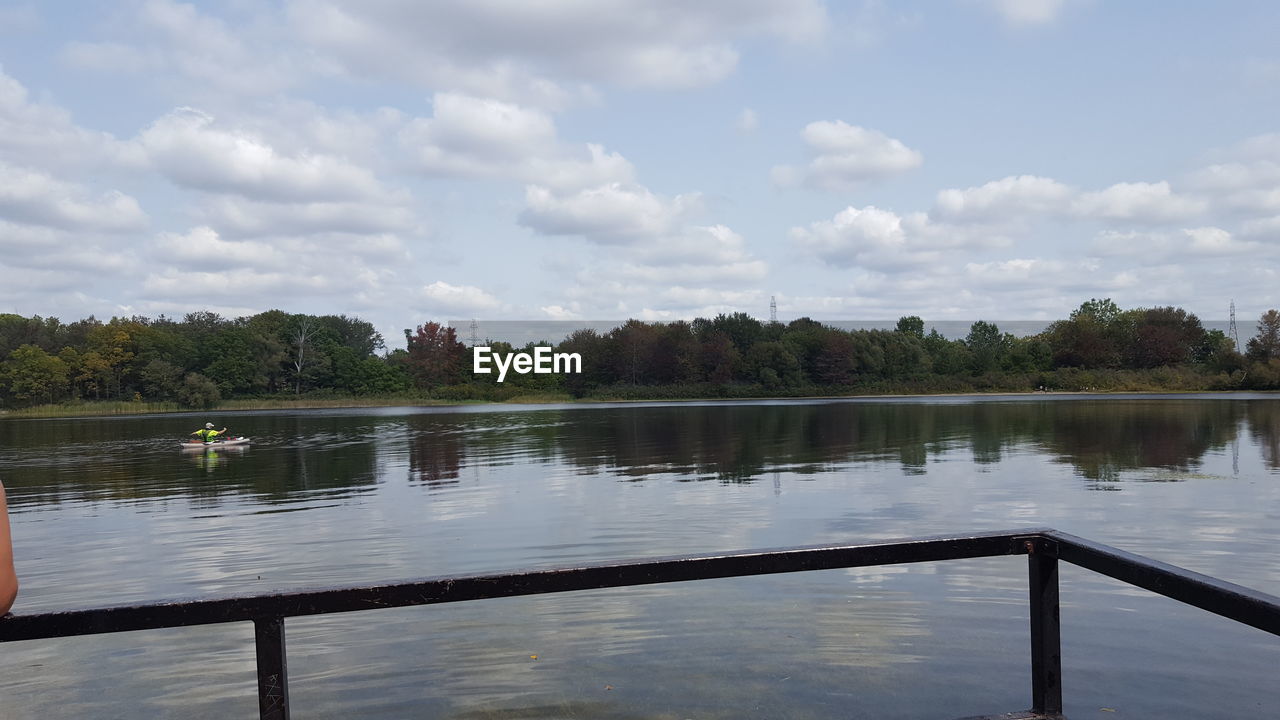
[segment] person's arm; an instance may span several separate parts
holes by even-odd
[[[0,482],[0,617],[8,612],[16,597],[18,590],[18,582],[14,568],[10,528],[8,519],[7,504],[3,484]]]

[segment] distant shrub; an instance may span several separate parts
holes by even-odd
[[[209,409],[217,405],[221,399],[221,394],[216,384],[208,378],[198,373],[188,373],[178,391],[178,400],[185,406],[193,408]]]

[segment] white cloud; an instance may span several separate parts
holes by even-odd
[[[294,27],[311,46],[336,59],[353,75],[376,73],[429,87],[451,89],[480,95],[546,103],[562,102],[573,83],[606,82],[629,86],[668,88],[698,87],[721,80],[737,67],[738,53],[732,43],[736,39],[770,35],[792,41],[812,40],[826,30],[825,8],[812,0],[758,0],[748,3],[653,3],[642,0],[584,3],[571,0],[531,3],[498,0],[422,3],[400,0],[344,5],[324,0],[295,0],[287,10]]]
[[[64,234],[48,227],[11,223],[0,220],[0,250],[7,264],[19,260],[29,251],[55,248],[65,242]]]
[[[107,133],[91,131],[75,125],[68,111],[54,105],[31,101],[26,87],[0,69],[0,159],[48,169],[63,168],[77,168],[102,164],[126,164],[130,161],[128,147]]]
[[[643,186],[611,183],[562,196],[545,187],[533,185],[526,188],[526,209],[520,214],[520,223],[543,234],[552,235],[581,235],[600,244],[624,244],[669,233],[686,217],[702,205],[698,194],[687,194],[668,199],[655,195]]]
[[[569,190],[611,182],[628,182],[634,174],[631,164],[619,155],[608,153],[600,145],[571,146],[558,141],[553,119],[546,112],[501,101],[453,93],[438,93],[434,96],[432,117],[412,119],[398,134],[398,142],[406,154],[409,167],[428,174],[472,178],[496,178],[530,182],[560,190]]]
[[[1162,257],[1175,249],[1176,242],[1168,233],[1158,232],[1122,231],[1107,229],[1099,232],[1090,246],[1090,254],[1100,257],[1149,255]]]
[[[696,282],[691,284],[653,283],[646,278],[626,277],[586,270],[582,273],[578,283],[568,288],[565,293],[568,300],[564,305],[572,308],[575,317],[623,317],[651,320],[692,319],[696,317],[711,317],[720,313],[728,313],[751,307],[767,308],[767,296],[761,289],[707,288]]]
[[[1050,178],[1027,175],[1011,176],[976,187],[942,190],[937,194],[934,211],[939,217],[961,221],[1001,221],[1021,217],[1065,212],[1075,192],[1071,188]]]
[[[267,243],[248,241],[228,241],[221,238],[216,231],[208,227],[195,227],[185,234],[161,233],[155,241],[156,256],[167,264],[206,271],[248,267],[260,270],[266,268],[286,269],[290,264],[290,258]]]
[[[172,181],[185,187],[213,192],[234,193],[252,199],[318,202],[373,198],[386,194],[370,171],[335,157],[310,153],[288,156],[283,155],[257,137],[229,128],[219,127],[210,115],[186,107],[159,118],[134,141],[143,148],[150,163]]]
[[[638,261],[654,265],[699,264],[709,265],[738,263],[748,258],[749,254],[744,237],[723,225],[708,226],[689,226],[677,234],[656,237],[646,242],[637,244],[630,251],[630,256]]]
[[[341,233],[356,235],[418,232],[419,224],[412,211],[404,205],[384,204],[376,201],[358,202],[263,203],[236,196],[220,196],[206,199],[199,211],[203,221],[217,229],[219,233],[231,237],[276,236],[290,236]]]
[[[1061,284],[1064,280],[1095,275],[1101,266],[1093,261],[1066,261],[1036,258],[1015,258],[1007,260],[978,263],[974,262],[965,263],[964,274],[975,286],[987,290],[991,288],[1013,288],[1035,289]]]
[[[499,299],[478,287],[462,285],[458,287],[440,280],[429,285],[422,287],[419,296],[429,312],[438,313],[459,313],[465,315],[481,313],[502,308],[502,303]]]
[[[18,266],[11,266],[7,263],[0,263],[0,299],[15,304],[28,300],[27,294],[34,292],[44,293],[54,297],[73,291],[83,286],[83,278],[80,274],[67,272],[63,269],[35,269],[26,265]],[[44,314],[50,314],[47,309]]]
[[[243,303],[247,300],[268,297],[300,297],[331,295],[337,292],[348,292],[359,285],[360,276],[327,274],[299,269],[294,271],[264,271],[245,267],[211,271],[185,271],[170,267],[149,274],[142,283],[142,297],[146,299],[163,300],[190,298],[197,302],[214,303],[238,299]]]
[[[827,190],[843,190],[855,187],[867,181],[891,176],[919,167],[923,162],[922,153],[881,132],[847,124],[842,121],[817,121],[806,126],[801,135],[815,157],[804,167],[784,165],[773,168],[771,176],[775,184],[782,186],[801,184]]]
[[[1280,241],[1280,214],[1272,217],[1253,219],[1245,222],[1241,227],[1240,233],[1245,236],[1254,237],[1275,242]]]
[[[1234,255],[1255,252],[1261,247],[1258,243],[1241,241],[1224,229],[1211,227],[1188,228],[1182,231],[1189,244],[1187,248],[1191,253],[1201,255]]]
[[[687,216],[701,205],[698,195],[683,195],[669,200],[655,195],[642,186],[609,185],[560,197],[543,188],[529,187],[528,206],[520,221],[542,233],[580,235],[599,248],[594,258],[590,248],[580,255],[580,263],[562,268],[573,275],[558,304],[542,307],[544,315],[581,317],[592,314],[603,317],[623,315],[639,317],[692,317],[691,312],[724,305],[690,298],[726,297],[725,292],[760,292],[741,288],[759,284],[768,274],[768,264],[752,256],[743,237],[724,225],[698,226],[687,224]]]
[[[765,278],[768,272],[768,264],[753,257],[747,248],[744,238],[726,226],[689,226],[677,235],[655,238],[628,249],[625,263],[607,268],[609,276],[653,286],[713,286],[753,284]]]
[[[1194,263],[1203,262],[1206,256],[1230,256],[1245,253],[1257,253],[1265,249],[1261,243],[1241,240],[1225,229],[1212,226],[1192,228],[1184,228],[1177,232],[1147,232],[1104,230],[1097,235],[1090,252],[1097,257],[1127,257],[1162,263]]]
[[[1159,223],[1181,220],[1201,214],[1208,208],[1204,200],[1173,193],[1167,180],[1155,183],[1118,183],[1098,192],[1083,193],[1074,200],[1073,211],[1088,218]]]
[[[142,29],[145,40],[136,45],[119,42],[71,42],[63,49],[62,60],[70,66],[89,71],[113,73],[145,73],[174,72],[186,78],[181,89],[206,94],[213,91],[238,95],[266,96],[296,85],[306,74],[323,74],[328,65],[324,60],[282,45],[279,38],[288,37],[287,29],[279,25],[269,13],[259,14],[253,23],[232,27],[219,18],[203,13],[193,5],[162,0],[147,0],[131,7],[117,23]]]
[[[286,97],[253,103],[251,112],[246,112],[243,105],[232,109],[236,131],[271,146],[278,154],[289,156],[316,153],[344,159],[349,162],[370,167],[387,166],[385,158],[397,133],[408,121],[406,114],[394,108],[384,106],[359,111],[322,105],[314,102]]]
[[[538,309],[549,319],[556,320],[572,320],[583,319],[577,307],[579,307],[577,303],[569,303],[570,307],[565,307],[558,305],[543,306]]]
[[[1280,133],[1271,133],[1250,138],[1221,153],[1222,162],[1213,163],[1192,173],[1188,179],[1189,185],[1213,198],[1216,203],[1235,210],[1268,214],[1280,213]]]
[[[739,115],[735,123],[736,130],[741,133],[751,133],[756,131],[759,127],[759,123],[757,114],[752,108],[744,108]]]
[[[792,243],[801,249],[824,260],[831,265],[844,268],[857,266],[885,271],[894,269],[917,268],[938,262],[945,250],[999,246],[1008,243],[1004,236],[963,227],[936,223],[923,213],[914,213],[904,216],[871,205],[860,209],[850,206],[836,214],[831,220],[814,222],[807,227],[793,227],[789,234]]]
[[[556,143],[555,123],[547,113],[506,102],[453,93],[436,93],[433,100],[433,118],[412,121],[401,134],[408,146],[420,145],[427,151],[435,151],[442,146],[459,155],[497,161],[503,161],[528,156],[528,146],[546,146]]]
[[[134,231],[146,227],[147,217],[134,198],[117,191],[109,191],[96,198],[88,197],[89,193],[83,187],[60,181],[43,172],[12,166],[0,161],[0,218],[20,223],[67,229],[110,233]]]
[[[1103,221],[1123,221],[1144,224],[1168,224],[1188,219],[1205,213],[1210,207],[1205,198],[1174,192],[1168,181],[1117,183],[1100,191],[1084,192],[1048,177],[1023,175],[1009,177],[964,189],[946,189],[938,192],[932,214],[936,217],[962,223],[984,222],[999,225],[1012,222],[1049,218]]]

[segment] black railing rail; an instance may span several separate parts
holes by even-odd
[[[1028,555],[1032,686],[1031,717],[1054,718],[1062,713],[1058,563],[1062,560],[1280,636],[1280,598],[1051,529],[1018,530],[883,541],[853,545],[829,545],[659,558],[554,569],[465,576],[434,577],[393,584],[323,589],[214,599],[182,600],[0,618],[0,642],[6,642],[232,622],[254,621],[260,714],[263,719],[286,720],[289,716],[284,619],[291,617],[672,582],[996,556]]]

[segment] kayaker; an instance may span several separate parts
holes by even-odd
[[[214,430],[214,425],[211,423],[206,423],[205,428],[195,431],[190,434],[196,436],[206,443],[211,443],[216,441],[216,437],[226,432],[225,427],[220,430]]]
[[[5,493],[3,484],[0,484],[0,617],[7,613],[15,600],[18,590],[18,582],[14,568],[12,548]]]

